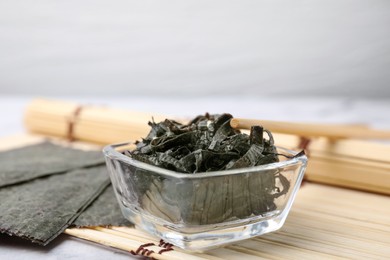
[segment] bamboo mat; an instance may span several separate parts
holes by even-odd
[[[390,145],[371,141],[348,139],[333,141],[326,138],[315,138],[311,140],[309,147],[309,157],[308,166],[305,175],[305,179],[314,182],[327,184],[390,195]],[[299,146],[300,138],[296,136],[276,133],[274,137],[278,145],[286,148],[295,149]]]
[[[124,250],[128,252],[134,251],[158,259],[315,259],[343,258],[362,259],[383,259],[390,258],[390,196],[323,185],[328,184],[386,194],[390,194],[390,146],[364,140],[348,139],[333,140],[319,137],[310,140],[310,158],[305,178],[310,181],[303,186],[300,191],[284,226],[279,231],[203,253],[191,254],[175,247],[164,249],[175,249],[158,254],[164,247],[159,245],[159,240],[131,227],[121,228],[67,229],[65,233],[104,245]],[[77,104],[70,104],[38,100],[30,104],[25,117],[26,128],[32,132],[58,136],[63,138],[71,136],[75,139],[102,144],[138,138],[145,135],[148,126],[144,123],[150,119],[150,115],[141,114],[104,108],[84,107],[82,112]],[[279,146],[294,148],[298,147],[300,140],[298,136],[275,134],[274,136]],[[139,246],[154,243],[143,248]]]
[[[299,192],[284,226],[278,231],[230,245],[201,253],[190,253],[173,246],[173,251],[168,251],[161,254],[156,254],[164,247],[158,247],[159,239],[131,227],[119,227],[84,229],[67,229],[65,233],[101,244],[110,246],[130,252],[131,250],[135,251],[141,244],[152,243],[158,246],[149,246],[145,248],[155,251],[151,256],[157,259],[330,259],[344,258],[357,259],[385,259],[390,257],[390,200],[389,196],[368,193],[311,183],[306,183]],[[111,242],[115,240],[115,246]]]
[[[52,100],[36,99],[29,104],[25,113],[25,123],[26,129],[33,133],[84,141],[101,145],[122,142],[129,140],[136,141],[147,135],[150,129],[147,123],[153,119],[157,121],[164,120],[164,116],[99,106],[85,106],[78,104]],[[311,155],[305,177],[308,180],[315,182],[334,185],[390,195],[390,145],[382,144],[370,140],[348,139],[337,139],[315,135],[310,136],[311,140],[308,147]],[[311,128],[315,134],[333,131],[334,136],[347,136],[356,137],[356,133],[372,136],[378,134],[382,137],[390,136],[390,131],[374,131],[366,126],[356,125],[328,125],[298,124],[285,122],[265,121],[265,125],[274,126],[276,133],[274,132],[275,143],[279,146],[294,149],[298,149],[301,140],[299,134],[305,134]],[[289,131],[291,135],[281,134]],[[283,126],[288,126],[284,130]]]
[[[317,184],[308,182],[299,191],[290,213],[283,227],[278,231],[230,245],[201,253],[190,253],[173,246],[173,250],[157,254],[160,250],[165,249],[158,239],[132,227],[120,227],[79,229],[75,228],[68,229],[64,232],[69,235],[95,242],[99,245],[103,245],[127,251],[131,255],[130,251],[135,251],[142,245],[150,243],[156,244],[143,248],[154,252],[150,256],[156,259],[330,259],[344,258],[361,259],[385,259],[390,257],[390,200],[389,196]],[[39,142],[44,137],[33,135],[18,135],[0,139],[0,149],[3,150]],[[88,148],[88,144],[73,143],[74,146]]]

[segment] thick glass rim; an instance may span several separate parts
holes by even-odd
[[[145,170],[151,171],[159,174],[165,176],[181,179],[191,179],[217,177],[222,176],[231,175],[264,171],[282,168],[295,165],[300,163],[304,165],[307,163],[307,156],[304,154],[298,155],[299,152],[277,146],[278,150],[285,152],[288,156],[292,156],[294,158],[288,158],[287,160],[274,163],[250,167],[219,171],[214,171],[198,173],[194,174],[177,172],[152,165],[139,161],[129,156],[122,154],[115,149],[122,146],[128,146],[133,143],[128,142],[106,145],[102,151],[106,158],[118,160]]]

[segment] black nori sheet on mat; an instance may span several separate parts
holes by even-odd
[[[104,166],[85,169],[80,169],[61,174],[53,175],[37,179],[17,185],[6,187],[0,189],[0,232],[28,239],[39,244],[45,245],[65,230],[92,201],[106,188],[109,183],[108,175]]]
[[[120,208],[116,199],[112,185],[109,185],[104,191],[88,208],[86,208],[74,222],[72,226],[80,227],[95,226],[132,226],[131,222],[125,219],[122,214]]]
[[[0,187],[15,184],[52,174],[65,172],[71,170],[83,167],[95,166],[104,163],[104,157],[100,151],[84,151],[58,145],[48,142],[44,142],[38,144],[27,146],[21,148],[0,152]]]

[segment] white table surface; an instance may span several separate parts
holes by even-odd
[[[113,107],[143,111],[147,111],[176,116],[186,116],[190,117],[207,112],[212,113],[228,112],[237,117],[257,118],[290,121],[346,123],[363,123],[378,128],[390,129],[390,99],[374,100],[339,98],[323,98],[319,97],[305,98],[225,97],[184,98],[131,97],[89,98],[76,97],[72,98],[58,98],[87,104],[106,105]],[[46,247],[31,244],[26,241],[0,234],[0,259],[27,259],[31,260],[42,259],[133,259],[131,255],[101,246],[65,235],[61,235]],[[23,121],[23,112],[27,104],[31,101],[33,97],[22,97],[0,96],[0,137],[11,135],[24,132]]]

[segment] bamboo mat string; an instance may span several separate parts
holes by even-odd
[[[147,256],[148,257],[151,259],[156,259],[152,257],[149,256],[154,253],[156,253],[152,250],[150,250],[145,247],[154,246],[156,245],[153,243],[145,243],[147,244],[140,245],[136,251],[132,250],[129,252],[133,255]]]
[[[81,105],[80,105],[76,107],[70,116],[67,122],[68,124],[67,140],[72,143],[75,139],[74,134],[74,129],[76,125],[78,118],[85,106]]]
[[[308,158],[310,158],[310,151],[309,147],[312,140],[311,138],[303,136],[301,136],[299,142],[298,147],[296,148],[303,150]],[[301,187],[305,185],[305,184],[308,180],[306,175],[305,174],[301,183]]]
[[[152,242],[143,244],[138,247],[135,251],[133,250],[130,251],[131,254],[134,255],[146,256],[152,258],[150,259],[155,259],[155,258],[149,256],[153,253],[155,253],[153,250],[150,250],[145,247],[155,246],[164,247],[156,253],[162,255],[162,253],[175,250],[174,249],[173,246],[173,244],[166,242],[162,239],[161,238],[158,245]]]
[[[310,156],[310,151],[309,147],[311,142],[312,142],[312,139],[307,137],[301,136],[300,139],[299,144],[297,148],[300,149],[304,150],[307,157],[309,158]]]
[[[174,250],[173,248],[173,244],[166,242],[162,239],[160,239],[159,244],[158,246],[163,247],[165,248],[163,249],[161,249],[158,253],[158,254],[162,254],[161,253]]]

